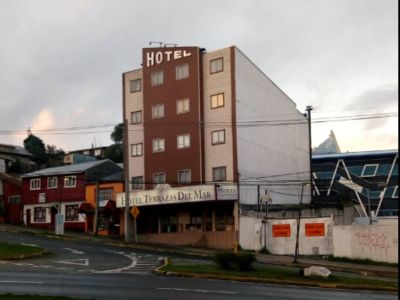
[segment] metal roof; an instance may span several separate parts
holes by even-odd
[[[111,160],[107,159],[103,160],[101,160],[81,163],[63,166],[44,169],[36,171],[22,175],[22,177],[30,177],[45,176],[52,175],[71,174],[75,174],[85,172],[85,171],[94,167],[102,164],[107,161],[112,162]]]
[[[380,157],[388,155],[394,155],[398,153],[398,149],[394,149],[390,150],[381,150],[365,151],[353,152],[349,152],[334,154],[312,155],[312,159],[337,159],[342,158],[342,159],[346,158],[361,157]]]

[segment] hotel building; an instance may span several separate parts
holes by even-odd
[[[308,127],[306,117],[296,109],[296,104],[236,47],[233,46],[210,52],[198,47],[177,47],[143,48],[142,68],[123,73],[123,118],[128,121],[129,167],[129,190],[130,206],[138,206],[140,213],[137,218],[137,229],[139,241],[177,245],[190,245],[225,249],[230,248],[240,241],[240,216],[243,207],[258,207],[261,197],[267,190],[274,204],[287,204],[298,203],[302,189],[304,193],[303,202],[309,202],[310,193],[301,185],[309,180],[309,160]],[[117,207],[125,208],[125,193],[117,195]]]

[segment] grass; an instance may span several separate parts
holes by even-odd
[[[3,294],[5,295],[0,295],[0,300],[73,300],[74,298],[63,297],[51,296],[46,296],[26,295],[19,295],[7,294]]]
[[[24,255],[32,255],[40,253],[44,251],[44,249],[39,247],[33,246],[24,245],[16,244],[12,244],[8,243],[0,242],[0,259],[6,259],[17,258]]]
[[[206,265],[176,265],[170,264],[162,268],[163,271],[172,272],[188,273],[192,274],[215,275],[230,277],[234,276],[247,278],[266,279],[284,283],[288,281],[294,282],[332,285],[353,286],[356,288],[364,287],[379,288],[398,288],[397,281],[380,280],[366,279],[332,275],[328,278],[324,278],[315,276],[311,277],[304,277],[300,276],[299,271],[291,270],[257,266],[250,271],[226,270],[219,269],[216,265],[212,264]]]
[[[343,262],[359,264],[368,265],[384,266],[393,267],[398,267],[398,264],[394,263],[390,263],[374,261],[369,259],[353,259],[345,257],[340,257],[330,256],[329,255],[328,260],[333,261]]]

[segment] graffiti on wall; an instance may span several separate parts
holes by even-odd
[[[377,253],[378,252],[387,256],[390,248],[390,242],[386,234],[384,233],[377,233],[369,231],[367,232],[358,232],[354,235],[356,235],[358,244],[364,252],[373,252]],[[394,239],[393,242],[395,242]]]

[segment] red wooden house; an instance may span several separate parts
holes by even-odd
[[[27,226],[47,228],[54,228],[55,224],[55,215],[58,213],[65,216],[65,221],[64,225],[66,230],[74,230],[85,231],[86,219],[85,215],[79,213],[79,208],[81,204],[86,202],[86,186],[102,179],[104,176],[108,176],[121,171],[121,167],[109,160],[96,161],[51,168],[41,170],[26,174],[22,176],[23,180],[22,187],[23,211],[24,222]]]
[[[21,187],[22,185],[22,179],[18,178],[5,173],[0,173],[0,223],[3,222],[13,224],[18,224],[22,223],[22,206],[21,197],[22,191]]]

